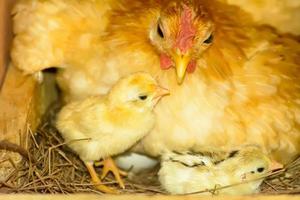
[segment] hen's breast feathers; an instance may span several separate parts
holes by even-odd
[[[243,67],[231,67],[232,75],[223,80],[207,81],[207,77],[199,72],[189,76],[183,85],[178,87],[175,81],[169,80],[172,95],[164,100],[157,108],[158,118],[158,123],[152,133],[143,142],[146,151],[155,154],[159,154],[161,149],[166,148],[177,150],[199,145],[208,145],[228,147],[238,145],[244,143],[261,143],[269,152],[274,151],[273,154],[279,161],[287,162],[285,155],[292,155],[299,151],[300,134],[298,129],[299,123],[299,93],[299,61],[298,56],[300,55],[299,44],[288,39],[280,39],[272,41],[262,41],[262,45],[258,45],[255,51],[251,52],[251,56],[246,57]],[[174,124],[167,126],[169,120],[168,116],[173,116]],[[162,133],[166,132],[167,137]]]
[[[243,25],[238,29],[239,22],[235,19],[227,25],[219,27],[220,31],[216,37],[213,45],[204,56],[203,60],[199,60],[202,69],[198,68],[196,73],[187,76],[184,84],[178,87],[175,81],[171,80],[172,75],[165,76],[161,79],[167,78],[170,85],[172,95],[164,100],[157,108],[158,118],[158,123],[152,134],[146,137],[143,143],[147,152],[160,154],[160,149],[166,148],[173,149],[185,149],[192,146],[203,145],[208,145],[228,147],[246,143],[261,143],[269,152],[274,151],[273,155],[283,162],[287,162],[285,155],[292,155],[299,151],[300,134],[298,129],[299,123],[299,78],[300,64],[299,59],[300,51],[298,42],[288,38],[277,38],[277,35],[268,30],[258,27],[254,29]],[[169,120],[166,116],[172,116],[176,124],[171,126],[165,126]],[[168,138],[164,136],[163,132],[168,132]]]

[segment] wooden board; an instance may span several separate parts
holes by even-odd
[[[19,145],[26,148],[26,139],[28,130],[32,130],[34,132],[40,121],[42,115],[45,111],[47,107],[56,97],[55,90],[54,75],[45,74],[45,76],[43,84],[39,84],[35,78],[31,76],[24,76],[21,71],[18,70],[12,66],[8,67],[9,59],[9,50],[12,37],[11,10],[15,1],[16,0],[0,0],[0,140],[8,140],[8,141]],[[4,150],[0,150],[0,181],[4,181],[5,179],[13,169],[13,163],[18,163],[22,158],[16,153],[8,152]]]
[[[7,68],[9,60],[9,49],[12,36],[11,26],[11,22],[10,13],[15,0],[0,0],[0,89],[2,84],[4,77],[5,72]]]
[[[27,149],[26,142],[29,131],[34,132],[41,120],[41,118],[49,104],[56,99],[54,74],[45,74],[43,83],[41,84],[32,76],[24,76],[21,71],[12,66],[10,66],[7,73],[3,86],[0,93],[0,110],[1,108],[0,117],[0,140],[6,140],[19,145]],[[0,181],[3,181],[9,174],[13,167],[12,162],[16,163],[20,161],[21,158],[18,154],[1,150],[0,153]]]
[[[92,200],[128,200],[132,199],[137,200],[299,200],[300,196],[244,196],[213,196],[215,197],[207,196],[154,196],[132,195],[122,195],[118,196],[102,195],[88,195],[80,194],[78,195],[67,195],[69,196],[63,195],[5,195],[0,197],[1,199],[10,200],[16,200],[20,199],[25,200]]]

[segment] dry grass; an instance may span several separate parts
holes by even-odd
[[[71,149],[69,149],[57,130],[54,126],[55,113],[60,109],[60,105],[56,104],[50,107],[49,111],[45,117],[43,124],[35,134],[29,128],[27,132],[27,141],[29,148],[26,150],[16,145],[10,144],[5,141],[5,145],[4,149],[16,152],[23,156],[26,159],[19,165],[14,164],[15,170],[8,176],[6,180],[0,183],[0,193],[44,193],[53,194],[86,193],[84,192],[102,194],[94,188],[90,181],[90,177],[83,163],[76,154],[73,153]],[[141,183],[133,183],[125,178],[126,189],[120,192],[127,194],[130,193],[146,193],[150,194],[163,193],[159,188],[158,183],[150,184],[154,186],[147,186]],[[104,184],[114,187],[119,189],[112,176],[108,176],[103,180]],[[101,174],[101,169],[97,168],[98,173]]]
[[[300,194],[300,157],[298,157],[295,161],[286,166],[285,167],[284,169],[278,172],[271,175],[266,179],[261,187],[261,191],[262,193],[271,194]]]
[[[101,194],[99,191],[95,190],[93,186],[90,182],[90,177],[83,163],[66,145],[57,130],[51,126],[54,114],[56,109],[52,109],[52,111],[47,118],[48,122],[43,124],[35,135],[28,129],[28,137],[29,147],[28,151],[14,146],[12,150],[21,154],[25,159],[20,165],[16,165],[14,170],[0,186],[0,193],[47,193],[54,194],[61,193],[65,194],[74,193],[83,193],[85,192]],[[282,170],[275,172],[265,180],[261,188],[261,192],[265,194],[300,194],[300,157]],[[126,188],[122,193],[129,194],[135,193],[160,194],[166,193],[161,190],[155,174],[143,174],[142,179],[146,177],[154,177],[152,181],[146,183],[142,181],[135,181],[135,183],[125,178]],[[119,188],[116,183],[110,175],[103,182],[111,187]],[[102,170],[98,168],[99,175]],[[213,193],[216,191],[209,191]]]
[[[47,193],[54,194],[61,193],[65,194],[90,192],[94,193],[101,194],[99,191],[95,190],[93,186],[90,182],[90,177],[83,163],[66,145],[56,129],[49,125],[46,124],[38,130],[37,134],[33,135],[29,129],[28,136],[31,144],[28,152],[29,156],[29,159],[25,159],[20,165],[17,165],[14,171],[1,186],[2,192],[9,193]],[[124,193],[146,193],[151,194],[158,193],[162,193],[158,186],[151,186],[151,187],[139,184],[132,183],[125,178],[126,185],[126,189],[121,191]],[[104,181],[104,184],[118,188],[118,187],[112,176],[108,176]],[[100,175],[102,169],[97,169]]]

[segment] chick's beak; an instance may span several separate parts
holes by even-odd
[[[182,51],[177,50],[176,54],[174,55],[174,59],[176,71],[177,79],[178,84],[182,84],[183,81],[185,76],[188,64],[190,63],[191,57],[189,52],[183,53],[180,52]]]
[[[281,169],[284,167],[281,163],[279,163],[276,161],[271,161],[270,168],[271,171]]]
[[[153,99],[155,102],[155,104],[158,103],[158,102],[162,97],[170,94],[169,90],[160,86],[157,86],[155,93],[155,95]]]

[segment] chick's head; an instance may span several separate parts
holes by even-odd
[[[214,25],[207,11],[195,1],[184,2],[182,1],[175,0],[171,1],[165,1],[156,22],[152,26],[150,30],[150,39],[152,43],[160,53],[161,69],[167,69],[171,67],[175,67],[177,76],[177,80],[180,85],[182,83],[186,72],[192,73],[196,68],[198,58],[209,48],[213,41],[214,36]]]
[[[271,161],[268,157],[262,150],[262,149],[257,146],[254,146],[250,145],[252,146],[247,146],[237,151],[235,151],[231,152],[232,156],[228,159],[229,161],[228,163],[231,165],[233,173],[236,178],[241,181],[245,181],[254,180],[264,176],[265,175],[271,170]]]
[[[138,72],[122,78],[115,84],[109,93],[108,97],[108,101],[111,105],[116,106],[120,105],[125,106],[142,111],[148,110],[152,110],[154,107],[162,97],[169,94],[168,90],[158,85],[157,81],[153,78],[150,74],[142,72]]]

